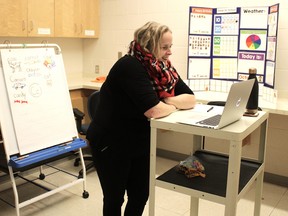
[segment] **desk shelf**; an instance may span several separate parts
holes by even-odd
[[[226,197],[227,176],[228,166],[228,156],[220,155],[208,152],[200,151],[193,153],[199,160],[205,168],[206,177],[204,178],[200,177],[188,178],[183,174],[178,172],[178,165],[172,168],[157,178],[157,182],[160,181],[166,182],[171,184],[173,184],[169,186],[175,185],[191,189],[193,190],[211,194],[222,197]],[[249,182],[261,167],[261,163],[252,162],[244,160],[241,160],[241,167],[239,184],[238,195],[242,190]],[[176,191],[177,186],[174,186],[174,187]],[[168,185],[167,189],[171,189]],[[190,195],[188,191],[187,195]],[[203,196],[199,197],[203,199]]]

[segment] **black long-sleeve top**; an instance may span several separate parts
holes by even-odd
[[[128,151],[128,152],[135,153],[149,150],[150,136],[150,122],[144,114],[146,111],[159,103],[159,99],[156,92],[153,89],[148,73],[141,63],[134,57],[127,55],[120,59],[114,64],[100,90],[100,98],[93,121],[91,123],[87,133],[87,139],[90,141],[91,145],[96,145],[101,149],[111,145],[120,145]],[[175,95],[183,94],[184,93],[193,94],[193,92],[183,81],[180,77],[175,87]]]

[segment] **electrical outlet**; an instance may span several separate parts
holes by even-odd
[[[99,74],[100,72],[100,66],[99,65],[95,65],[95,74]]]

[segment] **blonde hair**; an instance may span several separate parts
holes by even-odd
[[[160,23],[154,22],[147,22],[146,24],[138,29],[134,32],[134,38],[136,42],[140,44],[140,45],[144,50],[149,52],[156,56],[160,50],[160,41],[162,38],[163,34],[167,32],[171,32],[171,31],[168,26],[159,24]]]

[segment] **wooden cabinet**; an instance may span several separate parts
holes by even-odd
[[[99,0],[84,0],[83,3],[82,12],[81,14],[83,26],[82,33],[82,37],[88,38],[93,37],[99,37]]]
[[[0,0],[0,15],[1,13],[0,20],[0,36],[27,36],[27,0]]]
[[[71,37],[92,38],[97,38],[99,35],[99,0],[55,0],[55,37]]]
[[[43,1],[35,0],[28,0],[28,36],[54,36],[54,0],[47,0]]]
[[[0,12],[1,16],[0,21],[0,36],[15,36],[19,37],[34,36],[54,36],[54,0],[47,0],[43,1],[35,0],[15,0],[11,1],[7,0],[0,0]]]
[[[66,37],[89,38],[98,38],[99,34],[99,0],[47,0],[43,1],[37,0],[0,0],[0,36],[31,37]]]
[[[81,28],[81,0],[55,0],[55,36],[64,37],[78,37],[80,36]]]

